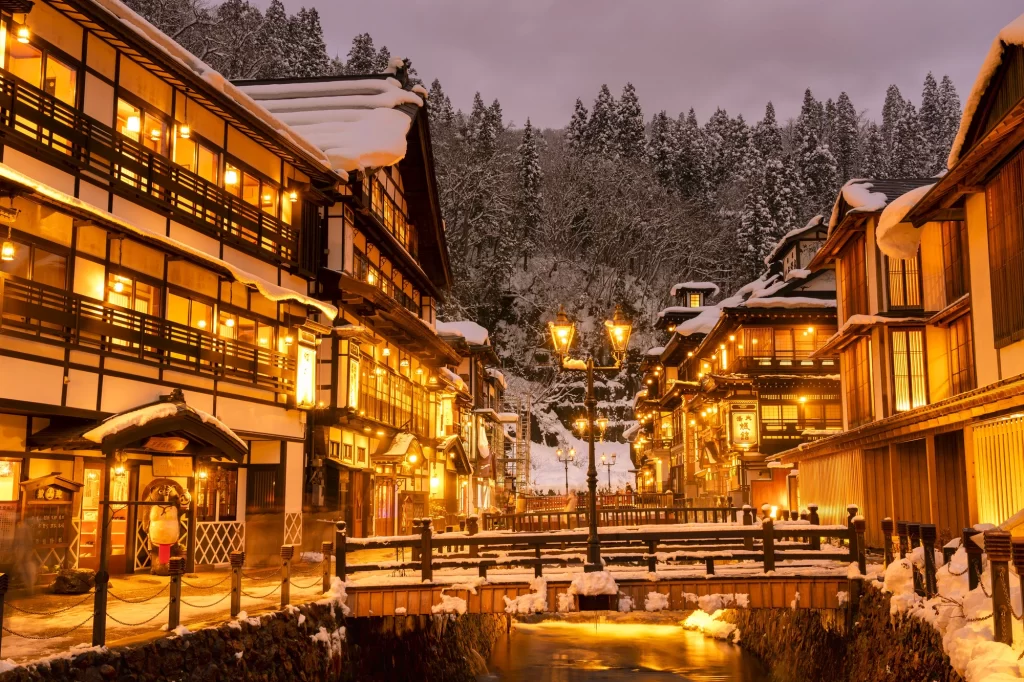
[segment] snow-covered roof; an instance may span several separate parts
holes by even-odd
[[[666,315],[677,314],[684,314],[688,313],[695,314],[699,313],[713,306],[695,306],[691,307],[687,306],[669,306],[659,311],[657,315],[658,319],[663,319]]]
[[[865,179],[850,179],[841,189],[832,210],[828,226],[829,231],[838,224],[838,216],[840,205],[840,200],[845,200],[851,211],[870,212],[882,210],[888,199],[884,193],[871,191],[874,185],[872,181]]]
[[[921,230],[908,222],[903,222],[908,213],[928,192],[935,184],[921,186],[902,195],[895,199],[883,210],[876,227],[876,240],[879,247],[888,257],[903,259],[914,258],[919,246],[921,237]]]
[[[394,165],[406,156],[407,138],[416,109],[424,104],[424,97],[406,89],[394,78],[339,79],[335,80],[319,80],[311,82],[282,82],[241,85],[242,91],[324,152],[334,170],[350,171]],[[413,105],[411,111],[401,109],[402,105]]]
[[[836,308],[836,299],[825,299],[808,297],[792,296],[781,296],[779,297],[764,297],[752,298],[742,304],[742,307],[751,308],[785,308],[789,309],[812,308]]]
[[[333,169],[330,161],[323,151],[288,126],[219,73],[118,0],[89,0],[94,6],[106,12],[115,23],[119,23],[134,32],[148,44],[161,51],[170,58],[190,70],[267,127],[275,131],[303,152],[323,165],[325,170]]]
[[[458,390],[469,394],[469,388],[465,381],[456,373],[446,367],[440,367],[437,373],[446,381],[454,386]]]
[[[468,320],[461,320],[450,322],[436,322],[435,329],[439,335],[444,335],[464,338],[468,344],[481,346],[490,344],[489,332],[483,327],[475,322]]]
[[[1007,45],[1024,46],[1024,13],[1013,21],[1001,29],[995,38],[982,64],[965,104],[958,131],[951,148],[947,165],[951,169],[959,160],[966,138],[984,94],[1000,66]]]
[[[80,199],[64,193],[17,171],[3,163],[0,163],[0,177],[26,188],[56,203],[62,204],[93,216],[108,224],[112,224],[125,231],[182,253],[186,253],[196,259],[230,273],[236,281],[252,286],[269,299],[277,302],[289,300],[317,308],[331,320],[337,317],[338,309],[330,304],[285,288],[245,271],[230,263],[170,237],[162,233],[149,230],[144,227],[136,226],[110,213]]]
[[[245,449],[247,449],[246,443],[223,422],[206,412],[177,401],[162,401],[118,414],[107,419],[94,428],[84,433],[82,437],[94,443],[101,444],[105,439],[131,428],[137,428],[156,420],[172,417],[182,412],[191,413],[200,418],[202,422],[211,425]]]
[[[645,355],[650,357],[652,356],[656,357],[660,357],[664,352],[665,348],[662,346],[658,346],[647,349]]]
[[[812,274],[809,269],[795,268],[785,273],[785,281],[788,282],[795,279],[806,279]]]
[[[794,229],[786,233],[779,241],[768,256],[764,259],[765,264],[769,264],[775,260],[781,253],[784,248],[805,233],[822,227],[824,223],[824,217],[821,215],[815,215],[802,227]]]
[[[707,307],[697,316],[681,323],[676,326],[675,334],[681,336],[688,336],[694,334],[706,334],[710,332],[721,317],[722,311],[718,305],[711,307]]]
[[[407,432],[400,432],[394,436],[391,444],[388,449],[384,454],[386,456],[404,456],[408,454],[411,447],[416,440],[415,436],[411,433]]]
[[[498,382],[498,383],[503,389],[507,389],[507,382],[505,376],[501,371],[496,368],[487,368],[486,371],[488,376]]]
[[[709,291],[714,295],[718,294],[720,290],[718,285],[712,282],[706,282],[688,281],[673,285],[670,291],[670,295],[676,296],[680,290]]]

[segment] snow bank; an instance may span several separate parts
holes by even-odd
[[[505,596],[504,599],[506,605],[505,612],[511,614],[520,614],[539,613],[547,610],[547,580],[542,577],[531,581],[530,585],[532,592],[519,596],[514,599]]]
[[[342,626],[333,631],[329,631],[321,625],[318,632],[310,636],[312,642],[322,643],[326,645],[328,657],[332,659],[341,657],[342,653],[342,644],[346,638],[346,628]]]
[[[320,605],[331,605],[333,611],[336,606],[340,606],[342,610],[343,615],[349,615],[350,609],[347,605],[346,583],[336,576],[332,576],[330,590],[326,592],[324,598],[313,602]]]
[[[729,608],[749,608],[749,594],[710,594],[698,597],[696,601],[700,609],[707,614],[711,614],[717,611]]]
[[[618,594],[618,588],[616,583],[610,572],[606,571],[583,573],[576,575],[573,579],[569,590],[574,594],[586,596],[605,595],[613,595]]]
[[[903,220],[911,209],[934,187],[934,183],[913,189],[890,202],[879,218],[876,228],[876,238],[879,248],[891,258],[908,259],[915,257],[920,243],[922,230]]]
[[[644,607],[646,612],[654,612],[668,609],[669,605],[669,595],[657,592],[649,592],[645,599]]]
[[[466,613],[467,609],[467,603],[465,599],[445,594],[442,590],[441,597],[442,602],[431,606],[431,612],[434,614],[448,613],[461,615]]]
[[[575,606],[575,595],[571,590],[557,594],[557,608],[558,612],[570,612],[574,610]]]
[[[947,164],[948,168],[952,168],[959,160],[968,131],[976,114],[982,98],[992,79],[1001,64],[1006,45],[1015,45],[1024,46],[1024,13],[1001,30],[994,40],[982,64],[971,91],[965,103],[959,129],[952,145]]]
[[[684,629],[699,631],[706,636],[738,643],[740,639],[740,630],[733,624],[721,620],[725,611],[716,611],[710,615],[702,611],[694,611],[681,623]]]
[[[460,321],[446,322],[436,322],[435,326],[436,330],[439,335],[447,335],[461,337],[465,339],[468,344],[473,345],[487,345],[490,343],[488,330],[475,322],[467,320]]]
[[[633,609],[633,599],[630,597],[625,595],[621,595],[618,600],[617,611],[624,613],[630,613]]]

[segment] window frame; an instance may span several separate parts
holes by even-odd
[[[946,306],[950,305],[970,292],[969,241],[967,235],[966,221],[942,221],[941,226],[943,257],[943,275]]]
[[[1024,152],[1023,148],[999,167],[985,187],[988,251],[993,321],[994,343],[997,350],[1024,338],[1024,248]]]
[[[859,338],[844,348],[841,354],[841,370],[844,378],[843,394],[848,428],[854,428],[873,421],[875,409],[872,377],[873,373],[871,347],[871,339],[865,336]]]
[[[866,261],[866,235],[858,234],[845,245],[838,255],[839,280],[837,284],[837,293],[841,301],[843,318],[840,324],[854,314],[868,314],[868,299]]]
[[[896,259],[885,256],[886,288],[886,296],[890,310],[922,310],[924,305],[923,300],[923,285],[920,249],[912,259]],[[901,285],[902,289],[894,289],[894,280],[898,280]],[[914,268],[913,273],[907,266],[912,263]]]
[[[947,334],[951,395],[957,395],[970,391],[977,387],[976,363],[974,353],[972,318],[971,312],[967,312],[948,323]],[[959,362],[966,358],[966,363],[962,365]],[[955,337],[954,333],[964,332]]]
[[[890,387],[892,398],[891,410],[893,414],[911,411],[929,405],[929,395],[926,332],[924,327],[893,327],[888,329],[889,356],[890,366]],[[895,338],[899,334],[906,334],[906,341],[904,349],[907,372],[906,377],[908,406],[903,409],[898,408],[899,394],[899,388],[896,367],[897,351]],[[918,404],[917,399],[922,397],[916,393],[917,378],[914,373],[913,353],[918,352],[913,350],[911,342],[911,334],[919,334],[921,362],[920,386],[923,393],[923,400]]]

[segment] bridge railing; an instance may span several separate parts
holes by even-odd
[[[670,506],[666,507],[598,507],[598,527],[652,525],[671,525],[691,523],[737,523],[741,518],[743,509],[732,507],[700,507]],[[586,527],[589,522],[589,513],[585,506],[571,511],[559,510],[539,510],[505,514],[481,514],[482,529],[486,531],[497,530],[509,530],[515,532],[531,532],[572,529]]]
[[[829,560],[858,563],[864,573],[864,523],[862,517],[855,520],[856,509],[853,505],[848,525],[819,525],[815,506],[808,520],[774,522],[770,517],[755,523],[752,510],[744,508],[743,523],[652,529],[635,528],[601,529],[600,536],[602,558],[606,564],[645,566],[654,573],[659,565],[703,563],[709,575],[714,575],[716,563],[759,563],[765,572],[774,571],[777,563],[787,561]],[[352,573],[378,571],[419,571],[421,580],[433,580],[433,570],[444,568],[476,568],[480,577],[486,577],[489,569],[524,567],[533,567],[535,576],[541,577],[545,566],[563,567],[583,564],[587,537],[586,529],[539,532],[479,531],[474,517],[465,532],[434,533],[430,519],[418,519],[413,522],[418,534],[377,538],[348,538],[344,523],[339,521],[335,547],[337,576],[343,580]],[[411,560],[354,564],[349,562],[349,553],[372,549],[411,549]]]

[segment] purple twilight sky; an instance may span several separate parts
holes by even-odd
[[[520,126],[528,116],[541,127],[561,127],[567,123],[577,96],[589,107],[602,83],[608,83],[616,97],[627,80],[635,85],[647,118],[662,108],[674,114],[693,106],[703,123],[718,105],[751,121],[762,117],[765,102],[772,99],[781,121],[796,115],[806,86],[821,100],[847,90],[857,108],[878,119],[887,85],[894,83],[917,103],[925,72],[952,76],[962,101],[966,98],[982,59],[998,30],[1024,11],[1019,0],[587,0],[283,0],[291,13],[304,4],[316,6],[320,12],[330,55],[346,55],[354,34],[369,31],[378,47],[386,44],[393,55],[409,56],[426,83],[438,77],[456,108],[468,109],[478,89],[487,102],[499,98],[507,119]]]

